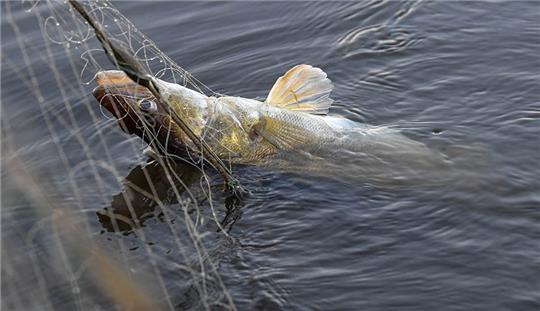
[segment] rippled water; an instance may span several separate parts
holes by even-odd
[[[230,243],[219,236],[208,242],[225,283],[239,309],[350,310],[539,310],[540,306],[540,5],[536,2],[422,2],[368,1],[360,2],[158,2],[119,2],[114,5],[173,59],[216,92],[254,98],[264,98],[277,77],[296,64],[304,63],[323,68],[335,85],[332,113],[360,122],[399,127],[408,136],[435,148],[475,146],[482,150],[475,177],[488,182],[478,190],[470,176],[458,181],[460,187],[440,186],[386,187],[366,180],[352,184],[337,177],[325,178],[251,167],[234,168],[238,177],[253,194],[245,199],[229,234],[240,243]],[[116,235],[103,211],[112,209],[119,213],[123,205],[120,185],[112,182],[104,189],[96,189],[83,165],[89,153],[107,162],[106,151],[122,175],[137,184],[138,165],[145,161],[139,151],[127,148],[135,139],[122,134],[114,122],[102,116],[96,103],[93,111],[100,120],[97,125],[88,117],[82,104],[73,106],[73,116],[82,131],[74,133],[59,125],[56,138],[66,153],[65,161],[81,167],[68,173],[50,137],[43,135],[42,109],[13,72],[24,66],[15,35],[2,15],[2,131],[17,152],[3,157],[24,157],[27,169],[39,169],[51,189],[62,192],[74,180],[84,191],[80,194],[90,223],[89,232],[115,256],[125,256],[134,262],[131,270],[145,270],[143,244],[132,234]],[[135,199],[145,226],[141,229],[150,240],[172,300],[179,310],[194,305],[184,277],[177,272],[177,256],[168,229],[150,203]],[[9,256],[28,256],[16,247],[28,239],[28,232],[42,216],[36,215],[3,172],[2,177],[2,238],[4,245],[11,245]],[[45,106],[64,115],[66,108],[58,98],[58,91],[45,64],[33,59],[36,80],[51,81],[51,87],[42,89]],[[38,29],[32,28],[34,16],[15,6],[11,14],[27,38],[42,37]],[[57,308],[72,309],[77,300],[64,283],[49,292]],[[43,235],[32,252],[40,253],[56,242]],[[94,128],[110,127],[106,146],[100,145]],[[227,201],[215,188],[216,208],[223,215]],[[179,167],[188,183],[197,183],[199,177],[185,167]],[[22,281],[9,285],[21,293],[33,285]],[[62,195],[56,201],[65,204],[78,199]],[[57,59],[58,68],[68,68],[62,59]],[[3,284],[10,281],[3,266]],[[92,85],[82,85],[90,97]],[[67,120],[53,119],[53,124],[72,121]],[[160,181],[159,170],[150,174]],[[88,144],[81,148],[79,137]],[[122,242],[126,249],[115,247]]]

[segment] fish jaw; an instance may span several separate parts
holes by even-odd
[[[123,131],[132,134],[134,133],[139,135],[140,130],[138,127],[141,119],[142,113],[139,107],[139,103],[143,100],[155,100],[153,94],[146,88],[132,81],[124,72],[115,70],[102,71],[97,73],[95,79],[98,85],[92,92],[97,101],[115,117]]]
[[[98,85],[93,91],[93,95],[98,102],[116,118],[121,129],[128,134],[135,134],[150,144],[156,138],[167,153],[183,154],[186,150],[185,142],[186,140],[182,131],[172,120],[169,114],[158,105],[155,106],[157,110],[152,113],[141,109],[141,104],[145,101],[156,103],[157,101],[150,90],[134,82],[122,71],[111,70],[107,71],[102,71],[97,73],[95,79]]]

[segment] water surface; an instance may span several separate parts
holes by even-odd
[[[119,2],[114,5],[174,60],[217,93],[264,99],[277,77],[295,65],[304,63],[323,68],[335,85],[332,113],[360,122],[398,127],[408,136],[437,149],[452,146],[482,146],[486,168],[474,173],[489,184],[477,190],[468,177],[459,181],[460,187],[385,187],[367,180],[352,184],[335,176],[328,178],[250,167],[233,168],[237,176],[252,193],[228,221],[234,244],[218,234],[207,242],[225,284],[239,310],[280,310],[536,310],[540,309],[540,5],[535,2],[434,1],[428,2],[368,1],[360,2]],[[141,154],[144,144],[122,133],[114,121],[105,117],[90,95],[93,85],[83,85],[66,108],[46,60],[54,59],[61,75],[70,76],[65,54],[40,56],[40,45],[28,51],[43,100],[39,105],[25,80],[25,63],[3,4],[2,33],[2,114],[3,148],[3,167],[12,158],[24,159],[24,168],[38,172],[49,190],[63,194],[54,198],[60,204],[83,202],[84,209],[75,212],[87,218],[89,236],[134,271],[146,270],[147,245],[123,226],[124,234],[116,234],[104,211],[122,209],[122,187],[103,165],[103,183],[92,182],[93,174],[84,164],[90,158],[115,166],[120,178],[130,175],[135,181],[145,160]],[[57,242],[36,224],[49,217],[31,210],[31,201],[2,172],[2,247],[22,262],[31,253],[45,252]],[[137,229],[146,235],[175,309],[199,308],[185,275],[178,271],[179,254],[166,224],[153,204],[135,198],[144,227]],[[19,276],[9,275],[3,265],[5,307],[21,305],[22,294],[34,287],[35,272],[21,270]],[[90,296],[75,294],[70,285],[59,281],[55,284],[46,276],[53,307],[70,310]],[[13,4],[10,15],[27,39],[42,37],[34,15]],[[226,211],[226,199],[216,186],[214,207],[222,218]],[[184,166],[179,168],[190,184],[197,184],[201,177]],[[175,218],[184,215],[174,201],[167,201]],[[101,143],[95,128],[106,129],[105,144]],[[80,190],[78,198],[69,193],[74,182]],[[33,243],[28,243],[30,230],[39,230]],[[70,122],[76,122],[78,131],[68,131]],[[47,122],[44,112],[58,114]],[[82,102],[92,102],[91,112]],[[161,181],[159,170],[151,174]],[[202,201],[204,193],[193,194]],[[164,188],[163,197],[171,197]]]

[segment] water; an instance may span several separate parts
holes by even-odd
[[[483,146],[486,169],[478,170],[477,178],[489,181],[488,186],[468,189],[471,179],[460,180],[461,187],[386,187],[366,181],[350,184],[337,177],[325,178],[251,167],[235,167],[236,175],[252,193],[231,217],[237,217],[229,232],[235,244],[218,235],[206,242],[235,303],[240,310],[305,310],[320,309],[359,310],[538,310],[540,306],[540,56],[540,6],[535,2],[417,2],[373,1],[365,2],[258,2],[119,2],[114,5],[168,55],[216,92],[263,99],[278,76],[300,62],[323,68],[335,85],[331,113],[374,125],[389,124],[403,129],[404,134],[435,148],[450,146]],[[116,234],[102,211],[122,209],[121,185],[114,178],[135,180],[144,157],[130,145],[144,146],[121,132],[114,122],[103,117],[96,102],[91,106],[100,122],[93,121],[79,98],[68,97],[72,102],[71,120],[45,62],[33,58],[34,77],[42,83],[43,105],[36,105],[36,98],[13,72],[26,67],[14,34],[2,15],[2,95],[3,147],[17,151],[2,156],[4,169],[10,159],[24,159],[25,168],[38,171],[47,188],[67,195],[54,196],[59,205],[81,200],[90,236],[113,257],[127,257],[126,266],[132,271],[148,270],[144,243],[133,234]],[[32,211],[30,201],[2,172],[2,218],[3,262],[7,251],[23,265],[29,253],[38,254],[57,244],[45,233],[29,246],[29,230],[47,216]],[[134,200],[145,224],[140,230],[147,236],[175,309],[197,307],[185,275],[178,271],[178,254],[168,228],[152,203]],[[4,263],[2,295],[14,304],[18,296],[36,286],[31,271],[10,276]],[[71,309],[91,294],[74,295],[69,284],[58,282],[47,291],[55,308]],[[33,15],[14,5],[11,14],[27,38],[41,37]],[[90,157],[103,160],[104,187],[98,187],[84,163]],[[59,114],[51,120],[57,143],[44,133],[43,106]],[[215,186],[214,207],[222,217],[228,202]],[[201,176],[185,167],[178,168],[195,185]],[[100,145],[95,128],[106,128],[106,146]],[[68,194],[73,181],[81,189],[79,199]],[[120,176],[107,175],[106,162],[115,166]],[[77,122],[80,132],[67,131],[66,122]],[[68,68],[60,54],[56,60],[58,68]],[[178,207],[172,209],[172,216],[180,218],[182,213]],[[92,85],[82,85],[90,100]],[[166,189],[159,188],[166,201],[170,196]],[[65,162],[75,165],[76,170],[66,170]],[[66,154],[59,158],[57,144]],[[151,174],[161,181],[158,170]]]

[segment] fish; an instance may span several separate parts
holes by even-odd
[[[154,78],[153,81],[161,96],[169,105],[164,108],[157,104],[157,100],[148,89],[134,82],[123,71],[111,70],[100,71],[96,75],[97,86],[93,91],[94,96],[118,121],[125,132],[137,135],[149,143],[157,141],[167,155],[183,157],[187,153],[197,149],[193,142],[187,137],[170,116],[174,113],[185,122],[197,136],[204,140],[213,151],[223,160],[233,164],[266,166],[295,171],[299,170],[334,174],[366,176],[389,179],[425,178],[426,172],[446,170],[449,160],[443,153],[430,148],[423,143],[408,137],[392,126],[372,125],[356,122],[341,116],[329,114],[334,101],[331,96],[334,85],[322,69],[306,64],[301,64],[294,67],[278,78],[264,101],[240,97],[220,95],[209,96],[183,85]]]

